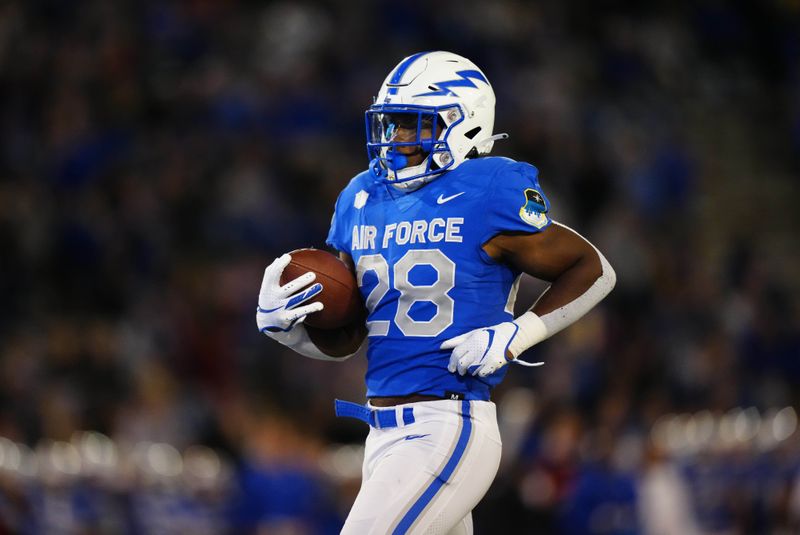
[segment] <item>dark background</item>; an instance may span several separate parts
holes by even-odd
[[[604,252],[618,273],[615,292],[581,322],[532,350],[527,357],[548,362],[542,369],[515,368],[495,394],[504,441],[504,461],[495,484],[474,514],[476,533],[721,534],[797,533],[800,528],[799,433],[795,433],[800,396],[799,259],[796,232],[800,225],[800,4],[797,0],[665,2],[491,1],[65,1],[8,0],[0,4],[0,477],[0,533],[224,533],[297,534],[337,533],[358,488],[363,425],[333,418],[333,397],[363,400],[363,358],[340,364],[305,360],[258,334],[253,315],[263,267],[285,250],[323,245],[336,194],[366,163],[363,114],[387,73],[404,57],[420,50],[446,49],[470,58],[483,69],[497,93],[496,131],[511,134],[493,152],[536,164],[555,219],[578,229]],[[542,286],[531,283],[520,300],[528,305]]]

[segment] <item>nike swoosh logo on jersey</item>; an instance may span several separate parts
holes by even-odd
[[[404,440],[412,440],[422,438],[429,436],[431,435],[429,434],[421,434],[423,435],[415,434],[417,435],[413,434],[412,435],[408,435],[404,437]]]
[[[441,193],[437,200],[437,204],[441,205],[454,199],[465,193],[466,192],[460,192],[458,193],[447,197],[443,197]]]

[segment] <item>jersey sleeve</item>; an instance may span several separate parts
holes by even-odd
[[[487,212],[487,220],[488,226],[483,242],[484,243],[499,233],[508,232],[538,233],[551,224],[548,214],[551,204],[544,194],[538,180],[538,169],[532,165],[526,163],[514,162],[513,164],[502,167],[492,179],[492,195]]]
[[[349,212],[342,201],[346,190],[339,195],[336,202],[326,243],[330,246],[339,251],[350,253],[351,250],[350,243],[351,236],[348,236],[346,219]]]

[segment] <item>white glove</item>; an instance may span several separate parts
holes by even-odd
[[[510,362],[518,362],[523,365],[536,366],[544,363],[527,363],[505,356],[511,343],[518,332],[519,328],[514,322],[505,322],[491,327],[476,329],[447,340],[441,344],[440,349],[453,349],[447,369],[452,373],[458,372],[461,376],[469,373],[474,376],[485,377],[494,373]]]
[[[291,262],[290,254],[284,254],[271,263],[265,270],[259,296],[256,319],[259,330],[266,334],[278,332],[288,332],[297,324],[303,322],[308,314],[322,310],[324,305],[320,302],[299,306],[321,292],[323,288],[319,283],[303,290],[316,279],[316,273],[308,272],[280,287],[280,277],[286,266]]]

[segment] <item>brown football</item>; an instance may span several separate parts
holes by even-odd
[[[355,277],[348,267],[336,256],[326,251],[310,248],[290,251],[291,262],[283,271],[280,281],[281,286],[311,270],[316,273],[316,281],[322,284],[324,290],[309,302],[319,301],[323,303],[325,307],[322,311],[310,314],[305,321],[307,325],[321,329],[336,329],[353,323],[363,316],[364,312],[363,305]]]

